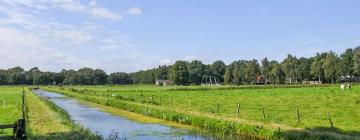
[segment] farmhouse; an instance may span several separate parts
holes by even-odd
[[[159,79],[155,81],[155,84],[158,86],[163,86],[172,85],[173,83],[173,81],[169,80],[161,80]]]

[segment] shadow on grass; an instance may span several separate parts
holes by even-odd
[[[345,131],[335,127],[336,128],[326,127],[316,127],[312,128],[307,128],[303,130],[299,130],[283,131],[280,130],[277,135],[279,138],[293,140],[359,140],[360,138],[360,131]]]

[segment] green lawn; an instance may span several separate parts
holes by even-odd
[[[354,133],[359,136],[360,126],[360,92],[360,86],[356,85],[350,90],[341,91],[338,85],[331,85],[319,87],[307,87],[279,88],[264,87],[260,88],[240,87],[212,87],[207,89],[202,86],[182,87],[177,86],[173,87],[141,86],[84,86],[66,87],[65,90],[84,95],[99,97],[100,96],[105,98],[146,104],[166,108],[171,108],[176,110],[190,113],[214,116],[219,116],[227,120],[247,121],[248,122],[285,125],[285,127],[298,128],[322,129],[331,127],[326,113],[330,113],[332,121],[335,127],[346,133]],[[297,124],[297,116],[296,109],[299,109],[301,125]],[[237,117],[237,107],[240,103],[240,115]],[[265,113],[265,120],[262,111],[263,106]],[[191,104],[189,109],[189,100]],[[170,104],[172,99],[172,105]]]
[[[12,124],[16,121],[22,117],[21,114],[21,102],[22,102],[21,98],[22,88],[20,87],[11,87],[5,86],[0,88],[0,124]],[[12,131],[11,129],[8,129],[4,131],[2,133],[0,129],[0,136],[5,136],[10,135]],[[5,107],[4,104],[4,100],[5,102]]]

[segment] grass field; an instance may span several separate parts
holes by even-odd
[[[246,87],[216,87],[206,88],[198,86],[196,87],[167,87],[145,86],[84,86],[66,87],[62,91],[57,87],[53,87],[49,89],[61,92],[65,92],[70,95],[86,100],[124,109],[125,105],[121,106],[115,104],[127,103],[134,106],[145,106],[154,109],[160,109],[160,114],[166,110],[187,115],[194,120],[194,116],[199,116],[211,119],[219,119],[228,122],[232,122],[249,125],[258,126],[275,130],[277,128],[288,132],[299,131],[333,132],[356,137],[360,137],[360,124],[360,113],[360,86],[353,86],[352,90],[341,91],[338,86],[326,85],[319,87],[304,87],[302,86],[289,88],[268,86],[256,88],[250,86]],[[275,131],[269,131],[265,129],[264,135],[275,135]],[[330,128],[329,114],[335,128]],[[296,110],[299,109],[300,125],[298,122]],[[237,113],[238,104],[240,104],[239,116]],[[155,117],[161,117],[161,115],[157,116],[153,115]],[[190,124],[195,122],[190,120]],[[131,109],[136,112],[134,108]]]
[[[88,139],[99,139],[101,138],[93,134],[89,131],[78,126],[72,123],[68,115],[62,110],[50,102],[45,100],[41,99],[32,93],[29,89],[25,88],[26,96],[26,112],[27,138],[30,140],[34,139],[39,140],[46,140],[69,139],[80,140],[85,138]],[[12,124],[16,121],[22,117],[21,110],[21,106],[22,100],[21,96],[22,94],[23,88],[19,86],[2,86],[0,89],[1,106],[0,109],[0,124]],[[3,131],[0,130],[0,139],[4,136],[12,136],[12,129],[7,129]],[[3,100],[5,100],[5,107],[4,109]]]
[[[22,88],[20,87],[1,87],[0,90],[0,124],[12,124],[16,121],[21,118],[21,96]],[[12,132],[13,131],[8,129],[3,131],[0,130],[0,136],[9,136]],[[4,104],[5,101],[5,106]]]

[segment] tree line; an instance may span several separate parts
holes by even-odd
[[[32,85],[92,85],[115,84],[152,84],[158,79],[172,80],[175,84],[182,85],[198,85],[206,82],[207,78],[211,76],[217,83],[233,85],[257,84],[261,79],[263,84],[285,84],[302,83],[305,81],[318,81],[324,83],[349,82],[359,81],[360,73],[360,46],[354,49],[350,48],[339,55],[331,51],[329,52],[317,53],[315,56],[307,58],[303,57],[299,58],[290,54],[281,62],[264,58],[259,61],[255,59],[251,60],[238,60],[227,65],[221,60],[216,61],[211,64],[205,64],[200,61],[196,60],[190,62],[186,61],[176,61],[175,64],[167,66],[165,65],[155,68],[131,73],[119,72],[108,74],[100,69],[94,69],[85,67],[78,70],[63,70],[60,72],[44,72],[35,67],[27,71],[20,67],[16,67],[5,70],[0,68],[0,85],[19,85],[23,84]]]

